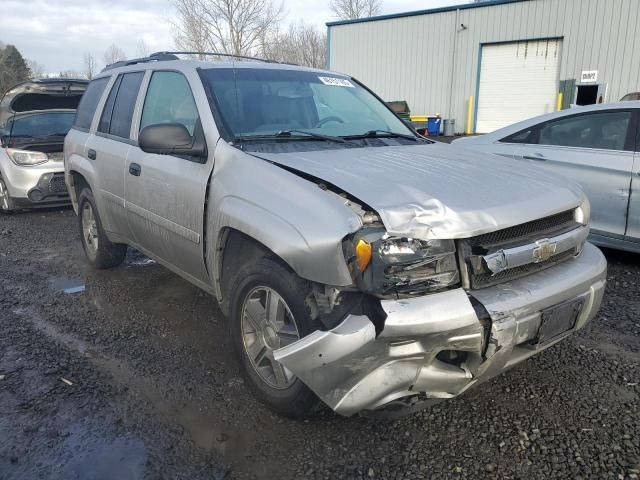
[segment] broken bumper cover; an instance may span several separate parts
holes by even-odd
[[[465,290],[458,289],[416,298],[380,302],[387,315],[383,331],[376,337],[374,324],[366,316],[350,315],[331,331],[317,331],[292,344],[275,351],[275,358],[293,372],[338,414],[351,415],[361,411],[380,409],[404,398],[421,394],[427,401],[455,397],[471,387],[496,375],[557,342],[572,332],[581,328],[595,316],[602,300],[606,279],[606,259],[596,247],[588,243],[578,257],[543,271],[515,281],[471,292],[474,298],[482,304],[491,317],[490,334],[486,345],[485,331]],[[582,308],[572,328],[544,343],[537,342],[543,310],[573,300],[581,303]],[[466,360],[460,364],[447,363],[436,358],[439,352],[446,351],[466,352]]]

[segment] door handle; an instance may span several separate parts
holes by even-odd
[[[87,155],[89,159],[94,160],[96,159],[97,155],[95,150],[93,149],[89,149]]]
[[[548,160],[544,157],[544,155],[540,153],[535,153],[531,155],[523,155],[524,160],[525,159],[539,161],[544,161]]]
[[[141,167],[139,164],[135,163],[131,163],[129,166],[129,173],[132,175],[136,176],[140,176],[141,172]]]

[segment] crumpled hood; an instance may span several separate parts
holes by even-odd
[[[493,155],[475,153],[450,145],[437,143],[422,145],[375,147],[288,153],[254,153],[260,158],[312,176],[332,184],[355,197],[376,210],[389,233],[427,239],[436,238],[465,238],[527,222],[576,207],[586,198],[577,184],[552,176],[540,169],[522,162]]]

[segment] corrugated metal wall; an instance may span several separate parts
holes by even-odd
[[[519,2],[448,11],[422,15],[329,26],[329,69],[350,74],[362,81],[387,100],[406,99],[415,114],[439,114],[456,119],[458,132],[464,131],[468,96],[477,94],[479,52],[482,44],[548,38],[563,38],[559,80],[579,79],[583,70],[598,70],[598,83],[608,83],[607,101],[615,101],[630,91],[640,91],[640,0],[527,0]]]

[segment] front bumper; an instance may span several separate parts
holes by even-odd
[[[31,166],[17,166],[3,153],[1,174],[14,204],[20,208],[31,208],[41,206],[65,205],[70,203],[70,201],[64,178],[64,167],[63,162],[51,161],[41,165]]]
[[[455,397],[473,386],[498,374],[564,338],[572,332],[581,328],[595,316],[602,300],[606,279],[606,261],[600,250],[587,243],[580,255],[559,265],[512,282],[470,292],[484,307],[491,317],[489,338],[487,344],[484,328],[465,290],[458,289],[411,299],[381,301],[387,317],[382,331],[377,337],[374,326],[367,316],[350,315],[331,331],[317,331],[292,344],[275,351],[274,357],[294,373],[337,413],[349,415],[365,410],[416,406],[415,398],[422,405],[436,400]],[[583,307],[572,329],[542,344],[536,342],[541,321],[541,311],[572,299],[583,299]],[[445,362],[435,357],[442,351],[465,352],[466,360],[460,364]]]

